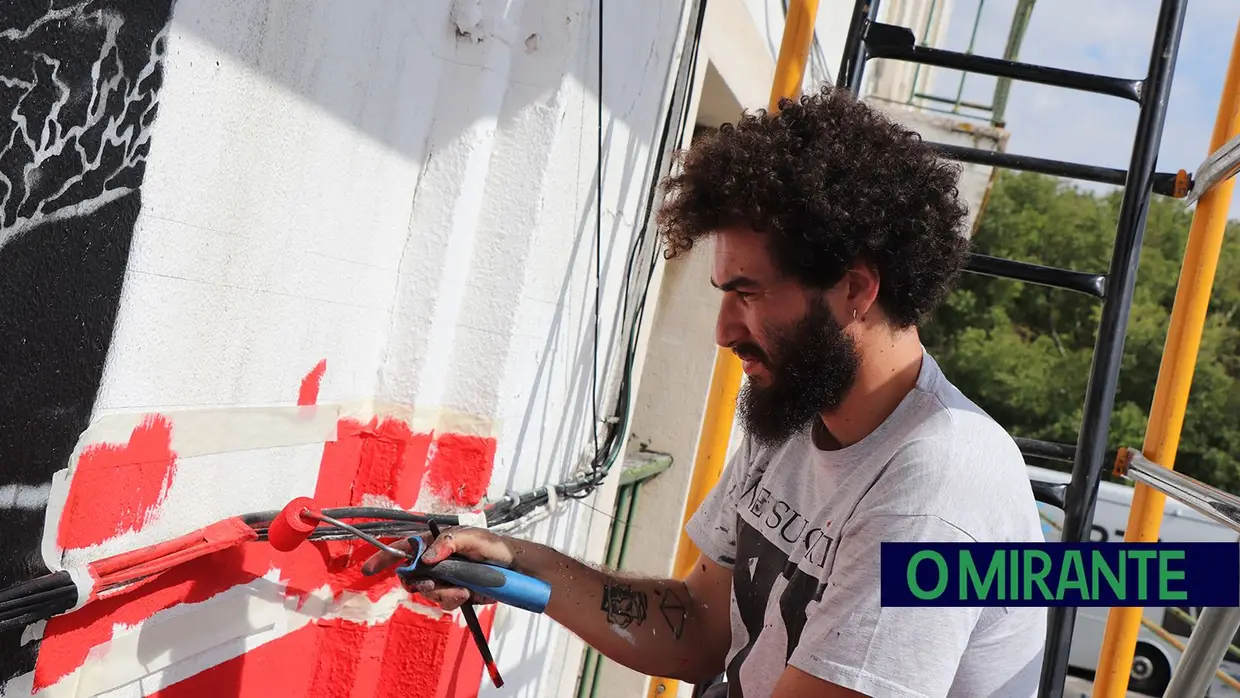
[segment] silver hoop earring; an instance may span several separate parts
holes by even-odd
[[[854,308],[852,311],[852,319],[855,321],[857,318],[857,309]]]

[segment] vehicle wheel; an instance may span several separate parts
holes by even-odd
[[[1171,670],[1167,659],[1154,647],[1145,643],[1138,643],[1135,649],[1128,690],[1152,696],[1162,696],[1170,680]]]

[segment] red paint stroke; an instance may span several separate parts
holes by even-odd
[[[449,616],[433,619],[402,607],[395,612],[390,624],[382,668],[374,698],[406,698],[410,696],[429,696],[434,694],[440,681],[440,669],[452,630],[456,625]]]
[[[351,419],[341,420],[338,425],[338,439],[325,445],[315,497],[320,506],[359,506],[366,494],[385,496],[406,509],[411,509],[416,502],[427,467],[427,456],[432,438],[430,434],[413,433],[404,421],[395,419],[380,420],[376,418],[365,424]]]
[[[316,404],[318,397],[321,382],[326,370],[326,359],[322,359],[316,365],[303,379],[300,386],[298,401],[298,406],[308,406]]]
[[[496,440],[492,438],[458,434],[440,434],[435,443],[436,448],[428,469],[428,483],[434,493],[446,502],[467,507],[476,506],[484,497],[491,478],[496,447]]]
[[[437,692],[434,698],[473,698],[477,696],[485,667],[482,657],[467,626],[454,625],[447,639],[447,645],[441,667]],[[477,617],[484,634],[489,640],[493,626],[496,607],[492,605],[477,607]]]
[[[312,695],[324,698],[349,698],[363,660],[364,649],[368,655],[373,652],[373,642],[368,642],[369,637],[378,634],[369,632],[371,628],[364,624],[338,620],[319,622],[317,629],[317,661],[313,668],[310,684],[313,690]]]
[[[176,456],[171,450],[171,424],[161,415],[149,415],[133,430],[126,444],[99,443],[86,448],[78,460],[57,530],[57,543],[62,549],[81,548],[100,543],[126,532],[143,528],[154,509],[160,505],[166,497],[176,470]]]
[[[389,622],[366,625],[322,620],[186,679],[157,693],[163,698],[208,695],[267,698],[274,693],[289,696],[474,696],[483,674],[482,663],[466,629],[446,617],[436,619],[402,606]],[[398,586],[393,574],[362,577],[359,566],[375,551],[360,540],[306,543],[285,554],[262,542],[246,542],[193,559],[147,579],[139,593],[124,592],[92,602],[78,611],[49,620],[35,670],[35,690],[48,687],[82,665],[91,649],[112,639],[113,624],[137,625],[160,611],[182,603],[199,603],[279,567],[286,594],[304,603],[309,594],[326,584],[336,597],[346,591],[364,593],[374,601]],[[440,435],[437,464],[426,462],[432,435],[413,433],[402,420],[374,419],[367,423],[341,419],[338,440],[325,444],[314,498],[323,507],[358,505],[367,494],[386,496],[407,509],[414,506],[424,477],[436,469],[439,486],[464,474],[466,479],[457,481],[459,498],[480,500],[490,476],[495,441],[468,436]],[[155,547],[171,554],[202,554],[192,543],[197,535],[207,545],[227,539],[224,530],[208,535],[210,528]],[[130,565],[151,564],[149,553],[119,556],[101,570],[121,576]],[[149,433],[164,422],[160,419],[129,442],[151,452]],[[132,501],[135,491],[117,495],[119,501]],[[489,629],[494,612],[480,614]],[[96,501],[97,490],[81,489]],[[416,596],[413,605],[430,605]]]
[[[404,698],[437,695],[445,654],[456,625],[447,617],[435,619],[400,606],[389,621],[370,625],[341,620],[318,621],[196,674],[153,694],[151,698],[196,698],[215,695],[242,698],[270,698],[274,695],[289,698]]]

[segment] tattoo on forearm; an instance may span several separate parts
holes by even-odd
[[[660,606],[661,613],[671,629],[675,638],[680,639],[683,633],[688,610],[682,599],[676,594],[674,590],[669,588],[662,595]]]
[[[640,625],[646,619],[647,611],[647,597],[645,592],[634,591],[630,585],[604,583],[602,605],[602,610],[606,613],[608,622],[622,629],[628,628],[633,623]]]

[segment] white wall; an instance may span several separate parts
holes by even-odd
[[[122,302],[92,423],[76,450],[125,441],[143,415],[163,414],[170,424],[175,468],[143,525],[82,548],[59,545],[60,516],[80,463],[74,456],[52,494],[43,552],[53,570],[158,542],[236,514],[279,508],[292,497],[320,492],[328,461],[323,442],[345,438],[337,419],[386,417],[435,437],[429,459],[446,458],[443,432],[493,440],[494,459],[464,455],[454,482],[482,486],[491,497],[562,480],[592,455],[591,379],[595,257],[601,260],[599,413],[605,418],[614,404],[613,348],[627,248],[637,228],[682,29],[684,3],[644,0],[605,4],[601,91],[598,3],[581,0],[336,3],[327,0],[242,3],[178,0],[168,34],[162,86]],[[356,620],[371,643],[375,628],[407,620],[399,648],[396,628],[381,638],[389,650],[431,646],[416,673],[428,695],[469,695],[481,678],[479,667],[441,675],[438,663],[463,636],[458,617],[446,619],[392,591],[375,602],[359,591],[296,610],[281,589],[293,562],[271,562],[270,584],[255,578],[207,601],[172,606],[104,632],[93,652],[41,695],[138,694],[178,681],[207,696],[286,676],[289,696],[322,692],[316,676],[352,650],[344,638],[321,634],[317,653],[276,652],[297,632],[332,617]],[[490,643],[511,696],[567,695],[573,688],[581,645],[544,617],[500,608]],[[585,502],[561,504],[555,515],[520,533],[590,559],[600,557],[612,497],[609,487]],[[82,646],[62,621],[43,632],[42,669]],[[325,359],[316,408],[296,408],[301,380]],[[455,511],[470,507],[427,485],[415,502],[423,510]],[[243,662],[267,652],[292,663]],[[342,586],[322,574],[313,580],[321,591]],[[379,441],[377,448],[412,448],[410,442]],[[11,685],[28,688],[36,679],[26,674]],[[595,176],[602,138],[601,195]]]

